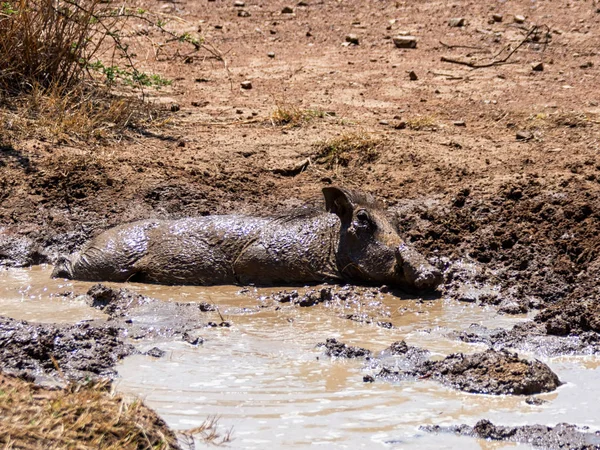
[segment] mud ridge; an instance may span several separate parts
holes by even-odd
[[[0,359],[3,372],[39,383],[60,383],[88,379],[113,378],[117,375],[113,367],[122,358],[136,352],[132,345],[125,343],[121,335],[122,330],[112,325],[101,323],[83,323],[72,325],[34,324],[3,317],[0,320]]]
[[[591,450],[600,449],[600,432],[593,432],[587,431],[586,427],[579,427],[565,423],[561,423],[553,427],[543,425],[509,426],[498,426],[487,420],[481,420],[473,426],[464,425],[448,426],[422,426],[422,430],[434,433],[450,433],[482,439],[498,441],[525,443],[537,448],[552,449]]]

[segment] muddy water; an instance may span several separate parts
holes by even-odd
[[[363,383],[363,362],[354,360],[330,360],[315,345],[332,336],[343,342],[378,351],[403,338],[409,344],[427,348],[439,357],[455,351],[469,352],[483,348],[445,339],[441,328],[464,329],[472,323],[508,327],[525,317],[498,316],[493,309],[443,299],[427,301],[386,296],[377,308],[382,320],[393,322],[395,329],[389,329],[347,320],[340,305],[300,308],[287,305],[276,311],[261,296],[270,294],[266,289],[239,295],[239,287],[165,287],[130,283],[119,285],[165,301],[202,301],[216,304],[231,328],[203,328],[204,345],[195,347],[179,341],[141,342],[142,349],[157,346],[168,353],[159,359],[139,355],[127,358],[119,367],[118,390],[143,397],[175,430],[199,426],[209,415],[219,415],[221,431],[233,428],[233,441],[228,447],[241,449],[296,448],[318,445],[325,448],[515,448],[510,444],[499,444],[446,435],[429,435],[419,431],[419,425],[469,423],[485,418],[504,425],[573,423],[600,429],[600,402],[595,401],[600,378],[600,359],[589,357],[558,358],[545,360],[566,384],[555,392],[538,396],[548,402],[538,406],[527,405],[522,397],[485,396],[461,393],[430,381],[406,381],[396,385],[383,382]],[[70,322],[103,316],[69,293],[83,294],[93,283],[49,280],[49,267],[0,271],[0,315],[33,321]],[[221,321],[216,312],[207,313],[207,320]]]

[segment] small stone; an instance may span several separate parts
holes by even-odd
[[[292,7],[287,6],[283,8],[281,12],[283,14],[293,14],[294,11]]]
[[[389,122],[386,120],[380,120],[379,123],[381,125],[389,125]]]
[[[397,36],[393,38],[394,45],[398,48],[413,48],[413,49],[417,47],[417,42],[416,37],[412,36]]]
[[[363,377],[363,382],[367,383],[372,383],[376,380],[375,379],[373,376],[369,375],[366,375],[364,376]]]
[[[180,111],[180,105],[176,103],[172,103],[170,107],[171,112],[176,112]]]
[[[503,20],[503,15],[501,14],[495,13],[497,14],[493,14],[492,18],[494,22],[502,22]]]
[[[202,336],[196,331],[191,331],[183,333],[182,338],[184,341],[194,346],[197,346],[203,344],[204,340]]]
[[[223,26],[219,24],[215,24],[217,25],[214,25],[214,28],[218,30],[220,30],[224,27]]]
[[[547,403],[547,400],[541,399],[536,397],[530,396],[525,399],[525,403],[529,404],[530,405],[536,405],[534,406],[545,404],[543,403]]]
[[[520,24],[524,23],[525,21],[525,17],[522,15],[515,15],[514,18],[514,22]]]
[[[234,3],[234,7],[245,7],[245,2],[241,0],[236,0]]]
[[[270,58],[275,58],[275,53],[273,52],[269,52],[268,54],[267,52],[267,56]]]
[[[203,107],[208,105],[210,103],[207,101],[192,101],[191,104],[192,106],[197,107]]]
[[[585,69],[593,67],[593,62],[589,61],[581,65],[580,66],[581,69]]]
[[[299,1],[296,6],[303,7],[309,6],[308,2],[304,1]]]
[[[313,36],[311,32],[309,31],[306,32],[306,37],[311,37]]]
[[[410,71],[409,74],[409,78],[411,81],[415,81],[418,80],[418,76],[417,75],[414,71]]]
[[[247,90],[249,90],[253,88],[251,81],[246,81],[248,80],[241,82],[241,88]]]
[[[241,109],[236,109],[236,114],[240,115],[243,114],[243,110]]]
[[[466,19],[462,17],[458,18],[453,18],[449,20],[448,25],[451,27],[463,27],[466,23]]]
[[[250,17],[251,15],[248,11],[244,10],[239,10],[237,15],[239,16],[237,17]]]
[[[353,34],[350,34],[345,37],[345,41],[351,44],[358,45],[359,45],[359,39],[357,35]]]
[[[464,120],[460,120],[458,121],[454,121],[453,124],[458,127],[466,127],[466,122]]]
[[[533,138],[533,134],[530,132],[525,130],[521,130],[516,133],[516,139],[521,141],[525,141],[529,140]]]
[[[532,64],[532,70],[535,71],[542,71],[544,70],[544,66],[542,62],[539,62]]]
[[[152,357],[157,358],[163,357],[166,353],[166,352],[162,350],[157,347],[153,347],[152,349],[148,350],[145,354]]]
[[[399,129],[397,130],[405,129],[407,126],[406,122],[403,120],[401,120],[397,122],[393,125],[394,130],[395,129]]]

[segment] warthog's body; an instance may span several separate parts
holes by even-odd
[[[262,285],[295,284],[341,280],[387,284],[419,289],[433,289],[441,282],[441,274],[419,254],[405,245],[384,213],[371,196],[335,188],[324,188],[327,211],[303,210],[293,215],[274,218],[267,218],[236,215],[210,216],[177,220],[146,220],[123,225],[107,230],[92,240],[79,252],[67,258],[62,258],[54,269],[53,276],[93,281],[136,281],[170,284],[212,285],[217,284],[258,284]]]

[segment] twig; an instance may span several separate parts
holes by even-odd
[[[439,43],[443,46],[450,49],[459,48],[473,49],[480,50],[486,50],[482,47],[477,46],[457,45],[455,45],[447,44],[440,40]]]
[[[536,25],[531,28],[523,40],[504,57],[503,59],[497,60],[496,59],[490,62],[486,63],[479,63],[472,61],[467,61],[450,57],[442,56],[441,59],[442,62],[447,62],[467,66],[475,69],[480,68],[485,68],[497,65],[507,64],[510,57],[526,43],[528,42],[530,37],[536,33],[541,28]],[[506,47],[497,54],[496,57],[501,53],[509,47]]]

